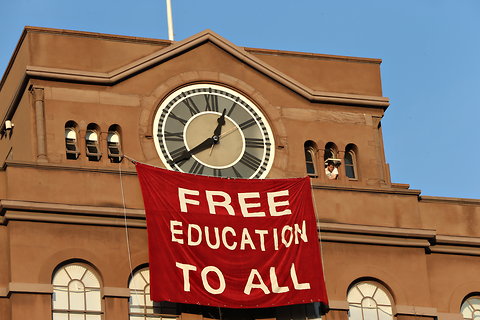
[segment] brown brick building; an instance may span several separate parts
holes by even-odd
[[[217,96],[219,103],[245,101],[243,115],[231,115],[232,125],[240,128],[243,149],[225,163],[211,164],[199,156],[176,169],[212,175],[277,178],[310,175],[317,210],[330,309],[324,319],[411,319],[419,317],[443,320],[472,319],[480,315],[480,280],[475,279],[480,266],[480,200],[427,197],[403,184],[392,183],[384,156],[381,121],[390,101],[381,95],[380,60],[238,47],[208,30],[180,42],[30,27],[25,29],[0,85],[0,319],[150,319],[154,318],[295,319],[318,317],[308,306],[246,311],[223,310],[171,304],[152,304],[148,298],[148,255],[142,198],[133,165],[119,155],[123,154],[145,163],[165,167],[184,143],[195,139],[194,118],[181,110],[164,120],[160,111],[182,98],[183,91],[193,95],[200,94]],[[328,179],[325,173],[325,159],[340,159],[337,179]],[[248,148],[259,151],[245,158]],[[257,121],[248,122],[248,115],[255,114]]]

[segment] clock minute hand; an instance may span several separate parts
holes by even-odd
[[[207,149],[211,147],[215,142],[215,140],[211,137],[209,138],[208,138],[198,145],[190,150],[184,151],[181,155],[171,161],[174,163],[176,163],[190,159],[192,155]]]

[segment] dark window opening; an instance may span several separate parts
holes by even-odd
[[[78,147],[77,140],[77,136],[76,125],[74,122],[70,121],[65,126],[65,142],[66,158],[72,160],[77,160],[80,154]]]
[[[90,124],[87,128],[86,137],[85,135],[86,149],[86,154],[90,162],[91,161],[99,161],[101,158],[101,154],[99,146],[99,136],[98,131],[99,133],[98,127],[95,126],[97,125]]]

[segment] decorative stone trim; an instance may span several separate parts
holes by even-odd
[[[461,313],[460,312],[456,313],[442,313],[438,312],[437,315],[437,319],[440,320],[463,320],[463,317]]]
[[[348,311],[349,308],[348,301],[340,300],[329,300],[329,309],[334,310],[343,310]]]
[[[103,297],[112,297],[129,298],[130,296],[130,289],[126,288],[114,287],[103,287],[102,292],[103,290]]]
[[[26,293],[47,294],[52,294],[53,292],[53,286],[52,284],[30,283],[10,282],[8,286],[8,293],[6,294],[19,293]]]
[[[395,307],[397,316],[399,314],[405,315],[418,316],[427,316],[436,317],[437,315],[437,309],[435,308],[426,307],[414,306],[396,305]]]

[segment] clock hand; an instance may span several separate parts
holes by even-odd
[[[222,126],[225,125],[225,117],[226,109],[224,109],[221,116],[217,120],[218,124],[214,131],[213,137],[208,138],[198,145],[190,150],[184,152],[178,157],[172,160],[173,163],[176,163],[190,159],[192,155],[204,150],[211,148],[217,143],[218,143],[221,132]],[[211,155],[212,148],[210,152]]]
[[[221,133],[222,127],[224,124],[225,126],[225,117],[226,109],[224,109],[222,114],[217,120],[218,124],[214,131],[213,135],[219,137]],[[214,142],[217,143],[218,141]]]
[[[209,148],[213,145],[215,144],[215,140],[213,137],[209,137],[211,138],[208,138],[198,145],[190,150],[184,151],[181,155],[171,161],[174,163],[176,163],[190,159],[192,155]]]
[[[218,124],[214,131],[213,135],[214,143],[211,147],[210,149],[209,156],[210,156],[212,152],[214,147],[219,141],[220,136],[223,125],[225,125],[225,117],[226,109],[224,109],[221,116],[217,120]]]
[[[237,128],[239,127],[235,126],[234,127],[227,131],[221,134],[220,134],[219,138],[221,138],[239,129]]]

